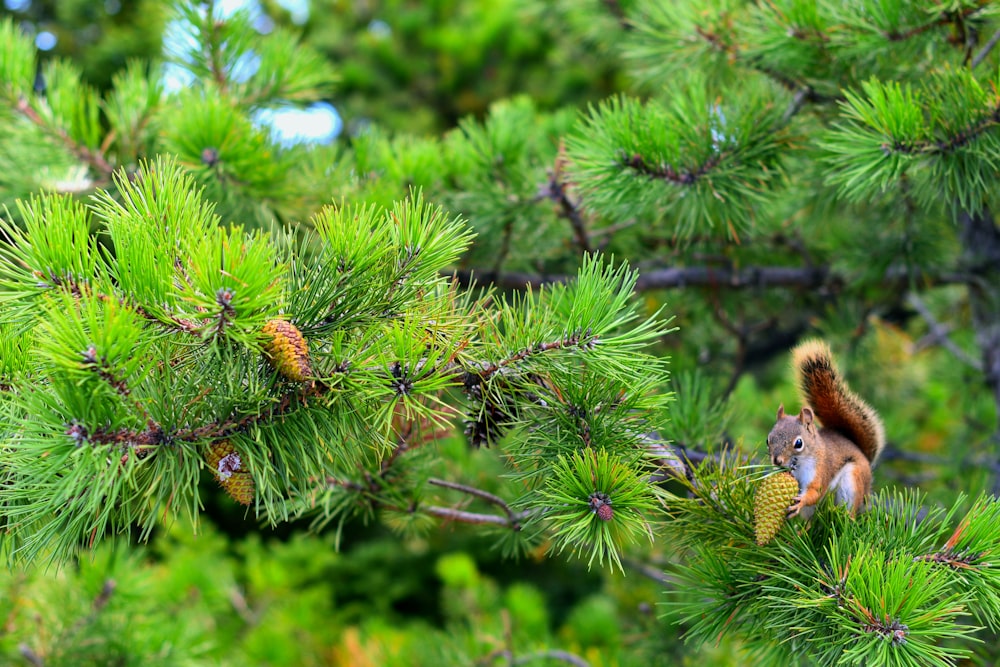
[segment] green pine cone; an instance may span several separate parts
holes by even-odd
[[[301,382],[305,381],[311,377],[312,373],[307,343],[298,328],[292,323],[279,319],[272,319],[265,324],[262,331],[267,337],[264,348],[268,358],[274,367],[285,377],[291,380]]]
[[[757,545],[764,546],[772,540],[785,522],[787,509],[799,492],[799,485],[796,479],[788,472],[779,472],[764,479],[758,488],[755,498],[755,531]]]

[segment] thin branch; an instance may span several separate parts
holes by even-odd
[[[35,667],[44,667],[45,663],[41,656],[34,652],[29,645],[25,643],[18,644],[18,651],[25,660]]]
[[[665,268],[646,272],[640,275],[636,284],[636,291],[676,287],[681,288],[689,286],[708,286],[735,289],[753,287],[761,288],[770,287],[819,287],[829,282],[830,274],[826,267],[750,267],[740,270],[736,269],[704,266],[689,267]]]
[[[190,321],[166,315],[166,321],[154,315],[141,305],[133,302],[123,296],[101,293],[93,293],[89,285],[64,276],[60,276],[49,273],[36,272],[35,276],[39,279],[37,286],[46,289],[58,288],[63,289],[77,298],[92,297],[103,302],[113,302],[132,311],[150,323],[165,327],[170,332],[176,331],[201,337],[201,330],[198,325]]]
[[[676,580],[665,573],[662,568],[638,560],[627,556],[622,556],[622,561],[624,565],[630,569],[635,571],[645,577],[662,584],[675,584]]]
[[[687,187],[691,186],[721,164],[729,156],[728,152],[720,152],[693,169],[683,168],[676,169],[671,165],[667,164],[653,165],[648,164],[642,156],[637,154],[624,157],[622,165],[632,169],[653,180],[660,180],[680,186]]]
[[[791,120],[805,105],[812,98],[813,94],[811,87],[805,86],[798,89],[795,93],[791,101],[783,114],[779,127],[783,127],[788,124]]]
[[[436,517],[455,522],[480,525],[489,524],[512,528],[516,531],[521,530],[521,522],[532,514],[529,510],[515,514],[510,517],[505,517],[497,515],[474,513],[447,507],[425,505],[419,506],[418,510]]]
[[[513,632],[509,610],[503,607],[500,612],[503,629],[503,639],[506,649],[506,653],[509,667],[515,667],[514,652]]]
[[[308,398],[322,396],[330,389],[321,383],[315,383],[303,391],[297,387],[256,413],[251,413],[238,418],[233,417],[220,421],[211,422],[198,427],[166,431],[159,423],[149,420],[144,430],[126,429],[111,430],[99,429],[89,432],[78,424],[71,424],[65,433],[81,443],[86,442],[97,444],[113,445],[147,451],[153,447],[176,442],[195,442],[200,440],[224,438],[242,431],[253,424],[262,423],[285,414],[293,407],[299,405],[305,406]]]
[[[493,285],[500,288],[517,290],[536,289],[548,285],[568,283],[572,280],[571,276],[560,274],[535,274],[505,271],[501,273],[491,270],[454,270],[442,274],[448,277],[454,276],[461,287]]]
[[[87,164],[105,178],[109,178],[115,169],[106,159],[100,150],[93,150],[77,142],[63,129],[50,124],[31,106],[27,99],[21,97],[14,108],[39,128],[55,136],[62,141],[65,147],[79,159]]]
[[[429,478],[428,483],[432,485],[462,492],[482,499],[501,508],[507,514],[508,518],[512,522],[516,520],[516,515],[502,498],[481,489],[450,481],[437,478]]]
[[[1000,40],[1000,29],[998,29],[991,37],[988,41],[974,57],[971,62],[970,68],[974,69],[986,59],[992,50]]]
[[[145,429],[123,428],[112,430],[101,427],[91,430],[76,421],[68,424],[65,433],[81,445],[85,443],[119,446],[123,449],[134,449],[143,456],[149,454],[156,447],[177,442],[194,442],[228,437],[244,431],[252,425],[264,423],[284,415],[298,406],[305,407],[310,399],[320,399],[335,390],[320,380],[307,385],[296,385],[257,411],[239,416],[235,415],[198,426],[168,430],[152,419],[147,419]],[[504,368],[535,354],[572,347],[587,350],[597,344],[598,337],[588,330],[573,334],[561,340],[536,343],[496,362],[469,363],[463,366],[453,362],[428,370],[426,374],[449,378],[457,382],[464,382],[467,388],[482,383]],[[392,459],[411,449],[409,445],[401,448],[397,447]]]
[[[897,153],[906,155],[923,154],[932,155],[949,154],[966,145],[988,130],[1000,123],[1000,105],[997,105],[986,115],[979,120],[942,139],[907,142],[900,141],[886,142],[881,145],[881,150],[887,155]]]
[[[260,614],[251,609],[244,594],[239,587],[234,587],[230,592],[229,601],[236,612],[247,625],[252,627],[257,625]]]
[[[536,510],[527,510],[520,512],[512,512],[501,499],[493,496],[505,508],[506,516],[470,512],[450,507],[412,504],[406,507],[388,503],[376,497],[370,497],[369,501],[375,506],[390,510],[412,513],[420,512],[452,522],[476,525],[494,525],[520,532],[524,520],[531,516]],[[379,489],[374,476],[365,473],[369,480],[369,486],[351,480],[329,477],[325,479],[327,487],[338,487],[361,494],[376,494]],[[480,490],[440,480],[433,480],[439,486],[477,492],[471,495],[482,497],[492,495]]]
[[[108,604],[117,588],[117,582],[113,579],[107,579],[103,584],[101,589],[95,597],[91,605],[91,612],[86,616],[77,620],[75,624],[65,632],[64,638],[74,636],[82,630],[93,623]]]
[[[578,204],[571,200],[567,192],[567,186],[563,177],[564,166],[567,162],[564,147],[561,143],[554,169],[549,172],[548,180],[539,190],[539,197],[553,201],[558,205],[559,215],[569,222],[574,232],[577,243],[583,251],[589,253],[594,250],[589,238],[582,212]]]
[[[929,327],[931,340],[939,344],[949,351],[958,359],[978,371],[983,371],[982,363],[972,357],[951,340],[948,335],[948,329],[938,321],[924,302],[916,293],[910,292],[907,297],[907,303],[916,310],[919,315],[925,320]]]
[[[221,46],[218,33],[221,26],[220,21],[216,16],[214,0],[209,0],[207,4],[206,18],[205,19],[209,27],[209,33],[206,45],[209,52],[209,63],[212,76],[222,92],[226,92],[228,85],[228,80],[226,72],[222,63]]]
[[[985,2],[983,6],[967,7],[959,11],[945,11],[929,22],[912,27],[902,31],[897,30],[885,31],[879,33],[890,42],[900,42],[922,34],[935,28],[955,24],[959,25],[967,18],[981,11],[985,7]]]
[[[524,665],[539,660],[557,660],[579,667],[590,667],[589,663],[583,658],[570,652],[558,649],[543,650],[515,658],[513,651],[509,649],[496,649],[474,663],[479,667],[485,667],[493,664],[498,660],[503,659],[511,666]]]
[[[92,603],[93,613],[98,613],[106,606],[117,587],[115,580],[109,579],[104,582],[101,590]]]
[[[537,660],[546,659],[557,660],[579,667],[590,667],[589,663],[581,657],[567,651],[556,649],[550,649],[537,652],[517,658],[512,661],[512,665],[523,665]]]
[[[593,334],[588,328],[585,332],[576,332],[563,339],[549,342],[540,342],[530,347],[526,347],[495,363],[491,363],[478,370],[470,370],[469,372],[482,379],[487,379],[505,367],[523,360],[535,354],[574,347],[586,350],[593,349],[597,344],[599,337]]]
[[[500,274],[502,265],[506,259],[510,251],[511,245],[511,240],[513,235],[515,220],[512,218],[505,223],[503,227],[500,246],[496,253],[496,259],[494,263],[492,271],[496,274]]]
[[[978,470],[988,470],[996,475],[1000,475],[1000,462],[985,458],[979,455],[971,455],[957,459],[901,449],[889,442],[881,456],[881,461],[891,461],[895,460],[916,463],[923,465],[955,467],[963,471]]]
[[[633,27],[619,1],[620,0],[603,0],[603,4],[618,22],[620,27],[625,31],[629,31],[633,30]]]

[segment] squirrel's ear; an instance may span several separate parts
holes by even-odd
[[[801,410],[799,416],[799,420],[805,427],[811,425],[814,419],[814,414],[811,408],[804,406]]]
[[[784,411],[783,404],[779,404],[779,407],[777,411],[776,419],[780,420],[784,417],[785,413]]]

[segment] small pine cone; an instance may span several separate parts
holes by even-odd
[[[597,516],[601,520],[606,522],[611,520],[614,514],[610,497],[606,493],[595,492],[590,495],[589,502],[591,509]]]
[[[227,493],[240,504],[249,505],[254,498],[254,479],[244,465],[240,455],[228,440],[221,440],[213,443],[209,448],[206,454],[206,460],[213,473]]]
[[[799,485],[796,479],[788,472],[779,472],[764,479],[758,488],[755,498],[755,531],[757,544],[763,546],[770,542],[776,535],[785,521],[788,508],[799,492]]]
[[[292,323],[279,319],[272,319],[265,324],[263,331],[267,338],[264,349],[269,360],[278,372],[288,379],[300,382],[308,380],[312,375],[307,343],[299,330]]]

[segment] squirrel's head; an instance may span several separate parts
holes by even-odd
[[[793,459],[809,451],[810,446],[817,434],[813,410],[808,407],[803,407],[797,416],[786,415],[781,404],[777,412],[776,421],[767,438],[768,447],[771,460],[777,466],[788,468],[792,467]]]

